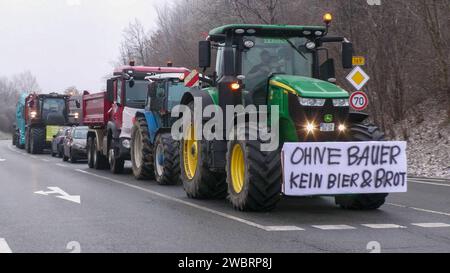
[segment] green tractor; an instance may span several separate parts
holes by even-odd
[[[281,148],[286,142],[382,141],[384,136],[378,127],[367,122],[368,115],[360,112],[351,112],[349,104],[349,93],[336,84],[334,60],[329,58],[327,48],[323,46],[329,43],[340,43],[342,47],[342,64],[344,69],[352,69],[353,45],[346,38],[328,36],[328,28],[332,16],[328,14],[324,18],[326,26],[257,25],[239,24],[227,25],[210,30],[208,40],[199,42],[199,66],[205,70],[211,66],[211,48],[217,49],[216,68],[213,76],[208,80],[203,80],[201,87],[193,88],[183,96],[181,104],[188,106],[193,113],[195,98],[201,98],[202,106],[214,105],[223,110],[225,119],[228,105],[233,105],[278,107],[279,142],[278,149],[271,151],[263,151],[262,146],[267,142],[261,138],[241,140],[229,136],[229,130],[223,130],[223,139],[208,140],[196,137],[195,132],[199,125],[195,118],[191,119],[180,142],[181,177],[185,191],[190,198],[210,199],[227,197],[235,209],[245,211],[269,211],[275,208],[282,195],[282,171]],[[376,209],[383,205],[387,194],[381,193],[367,194],[339,195],[335,197],[336,204],[344,208],[365,210]],[[247,120],[245,124],[247,135],[249,127],[256,126]],[[202,117],[203,125],[209,118]]]

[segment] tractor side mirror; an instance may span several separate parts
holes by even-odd
[[[134,77],[132,77],[128,80],[128,84],[130,88],[133,88],[135,86],[135,82]]]
[[[200,41],[199,44],[199,67],[205,69],[210,67],[211,65],[211,42],[209,41]]]
[[[75,102],[76,106],[78,109],[81,108],[81,104],[79,100],[76,100]]]
[[[320,78],[325,81],[331,81],[336,79],[335,66],[334,61],[335,60],[330,58],[326,61],[320,66]]]
[[[107,86],[106,97],[109,102],[113,102],[114,100],[114,80],[110,79],[111,80],[107,80]]]
[[[349,69],[353,68],[353,62],[352,64],[353,54],[353,44],[349,42],[345,42],[343,43],[342,44],[342,64],[344,69]]]

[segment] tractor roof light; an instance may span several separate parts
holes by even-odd
[[[328,25],[332,22],[333,18],[332,14],[330,13],[325,13],[323,16],[323,20],[326,25]]]
[[[308,50],[312,50],[316,48],[316,44],[313,42],[307,42],[305,46]]]
[[[230,87],[232,91],[238,91],[240,88],[241,87],[239,83],[235,82],[231,84]]]

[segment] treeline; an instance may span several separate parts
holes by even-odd
[[[402,122],[407,114],[417,115],[419,123],[421,114],[414,111],[416,105],[431,96],[442,98],[440,107],[446,107],[450,116],[449,55],[450,39],[449,23],[450,0],[380,0],[381,5],[368,5],[374,1],[360,0],[345,1],[340,0],[228,0],[181,0],[158,8],[157,29],[148,30],[138,21],[133,22],[125,29],[120,50],[120,63],[126,63],[131,59],[142,65],[164,65],[169,60],[178,66],[197,67],[197,45],[199,40],[204,39],[210,29],[228,23],[239,23],[321,25],[323,12],[332,12],[334,16],[331,33],[346,36],[354,43],[356,54],[365,56],[367,61],[364,69],[372,78],[366,88],[371,100],[370,113],[375,121],[391,136],[399,133],[407,139],[409,124],[403,124],[401,132],[394,132],[394,125]],[[345,85],[343,71],[338,71],[341,85]],[[338,52],[336,48],[333,55],[338,59]]]
[[[24,92],[28,93],[32,91],[39,91],[40,89],[36,79],[29,71],[28,71],[9,77],[0,77],[0,131],[6,132],[10,132],[13,124],[15,121],[15,111],[17,100],[20,94]]]

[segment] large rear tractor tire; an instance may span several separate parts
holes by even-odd
[[[245,140],[237,140],[243,137],[238,138],[237,131],[233,140],[228,142],[227,153],[226,157],[227,163],[227,172],[228,198],[235,209],[243,211],[250,211],[263,212],[273,210],[281,197],[281,184],[282,180],[281,165],[281,155],[279,147],[272,151],[262,151],[262,145],[266,143],[254,134],[257,130],[257,125],[245,124]],[[248,130],[252,128],[255,130]]]
[[[335,197],[335,201],[337,205],[344,209],[355,210],[375,210],[381,207],[385,203],[387,195],[389,194],[383,193],[379,194],[367,194],[345,195],[340,195]],[[376,126],[372,124],[366,123],[354,123],[351,128],[351,141],[384,141],[384,133]]]
[[[45,128],[41,128],[37,127],[38,128],[31,128],[31,129],[30,150],[31,154],[42,154],[45,144]]]
[[[147,122],[144,117],[138,117],[132,129],[131,138],[131,147],[130,151],[132,164],[132,169],[134,177],[138,180],[148,180],[154,178],[153,151],[153,147],[150,142],[149,131]]]
[[[222,199],[226,197],[227,193],[227,187],[223,174],[213,172],[208,168],[207,161],[207,143],[204,139],[198,140],[195,139],[195,131],[196,126],[194,118],[194,102],[190,102],[188,106],[191,111],[191,123],[186,129],[185,135],[183,135],[179,145],[180,149],[180,159],[181,177],[184,189],[188,197],[198,199]]]
[[[30,144],[30,129],[26,129],[25,136],[25,149],[27,153],[31,153]]]
[[[154,146],[154,150],[155,174],[155,179],[159,185],[175,185],[180,183],[180,158],[179,153],[178,142],[173,139],[170,133],[162,133],[157,136]]]

